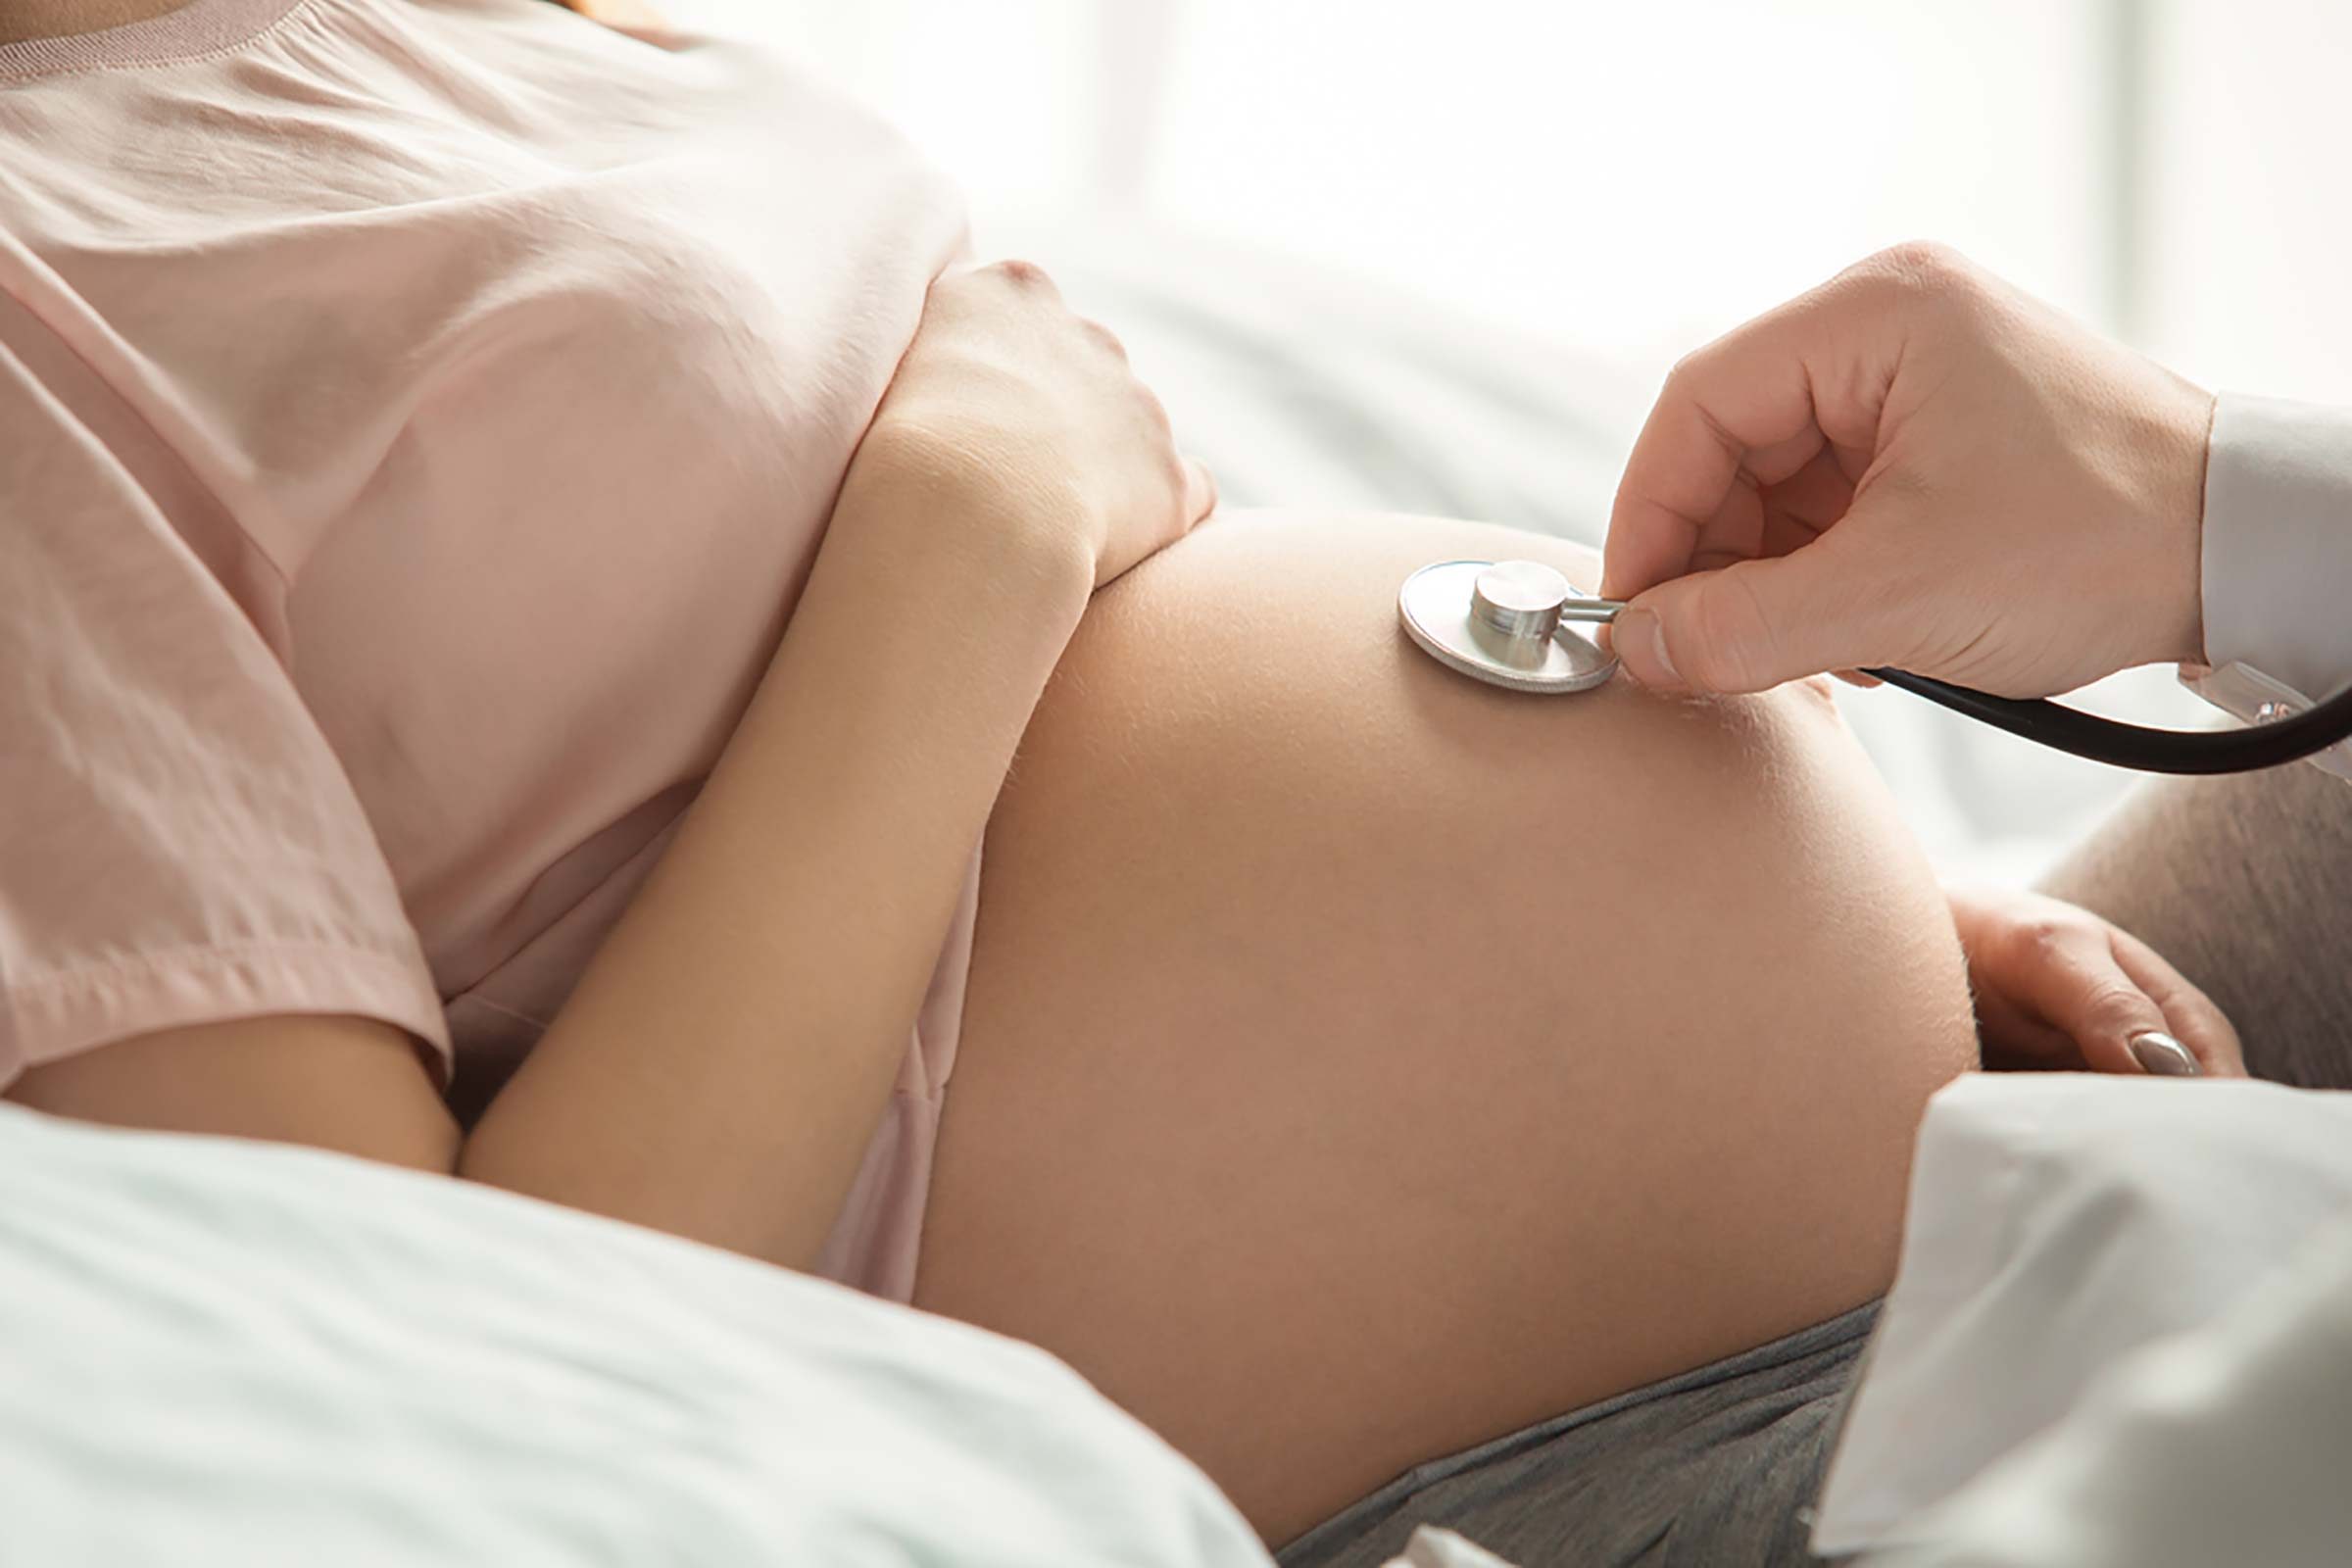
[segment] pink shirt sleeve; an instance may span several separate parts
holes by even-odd
[[[256,624],[111,454],[0,344],[0,1087],[30,1066],[144,1032],[252,1015],[303,1012],[364,1014],[407,1029],[448,1063],[448,1036],[436,993],[388,868],[349,782]]]

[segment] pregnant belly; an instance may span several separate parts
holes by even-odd
[[[1666,702],[1626,684],[1552,701],[1493,692],[1424,661],[1395,629],[1394,592],[1411,566],[1446,556],[1540,555],[1591,585],[1590,553],[1497,528],[1421,519],[1253,514],[1223,518],[1101,595],[1039,710],[989,831],[972,976],[926,1231],[917,1302],[1045,1344],[1190,1453],[1278,1541],[1418,1460],[1766,1340],[1871,1298],[1891,1278],[1912,1132],[1925,1098],[1970,1060],[1974,1043],[1960,957],[1932,876],[1822,692],[1724,703]]]

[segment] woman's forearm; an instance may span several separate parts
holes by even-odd
[[[541,1043],[464,1146],[460,1174],[804,1267],[820,1248],[886,1102],[972,856],[1031,711],[1087,602],[1093,568],[1066,529],[1036,525],[1036,518],[971,515],[975,494],[922,464],[868,450],[853,470],[808,586],[769,671],[680,832]]]

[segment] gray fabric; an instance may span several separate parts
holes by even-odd
[[[1276,1555],[1283,1568],[1373,1568],[1397,1552],[1418,1524],[1442,1525],[1522,1568],[1609,1568],[1640,1564],[1771,1568],[1815,1563],[1806,1546],[1810,1505],[1821,1485],[1855,1370],[1880,1308],[1873,1302],[1762,1347],[1552,1419],[1458,1454],[1420,1466],[1283,1547]]]
[[[2224,779],[2164,781],[2144,787],[2042,882],[2045,890],[2094,910],[2147,942],[2211,997],[2239,1029],[2250,1070],[2258,1077],[2301,1087],[2352,1089],[2352,784],[2298,763],[2262,774]]]

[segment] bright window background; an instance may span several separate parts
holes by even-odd
[[[1493,0],[666,0],[684,21],[759,35],[801,54],[880,106],[963,182],[987,234],[1043,211],[1131,210],[1395,280],[1524,331],[1544,331],[1659,369],[1682,350],[1886,242],[1924,235],[1947,240],[2050,300],[2212,383],[2352,401],[2352,291],[2341,288],[2352,186],[2352,9],[2334,0],[1623,0],[1611,5]]]
[[[1886,242],[1932,233],[2076,311],[2106,320],[2114,311],[2111,167],[2116,5],[2012,0],[1923,7],[1873,0],[1690,0],[1606,6],[1501,0],[869,0],[855,6],[777,0],[678,0],[673,10],[763,34],[807,55],[879,104],[962,181],[983,223],[1050,209],[1124,208],[1397,281],[1510,325],[1658,362]]]
[[[758,34],[802,55],[880,107],[965,186],[983,255],[1023,248],[1045,219],[1126,220],[1229,240],[1399,287],[1510,331],[1566,342],[1615,368],[1616,421],[1629,441],[1655,382],[1679,354],[1887,242],[1933,236],[2208,385],[2352,403],[2352,291],[2342,284],[2352,236],[2352,8],[2325,0],[1619,0],[1615,5],[1511,0],[664,0],[683,21]],[[1960,826],[1949,798],[1971,777],[2025,779],[2034,818],[2071,829],[2109,806],[2128,781],[2099,768],[2058,764],[2004,737],[1939,731],[1937,747],[1882,750],[1861,722],[1934,853],[1954,868],[2024,877],[2057,838],[2005,846]],[[2133,672],[2093,690],[2092,705],[2132,717],[2193,723],[2202,710],[2159,672]]]

